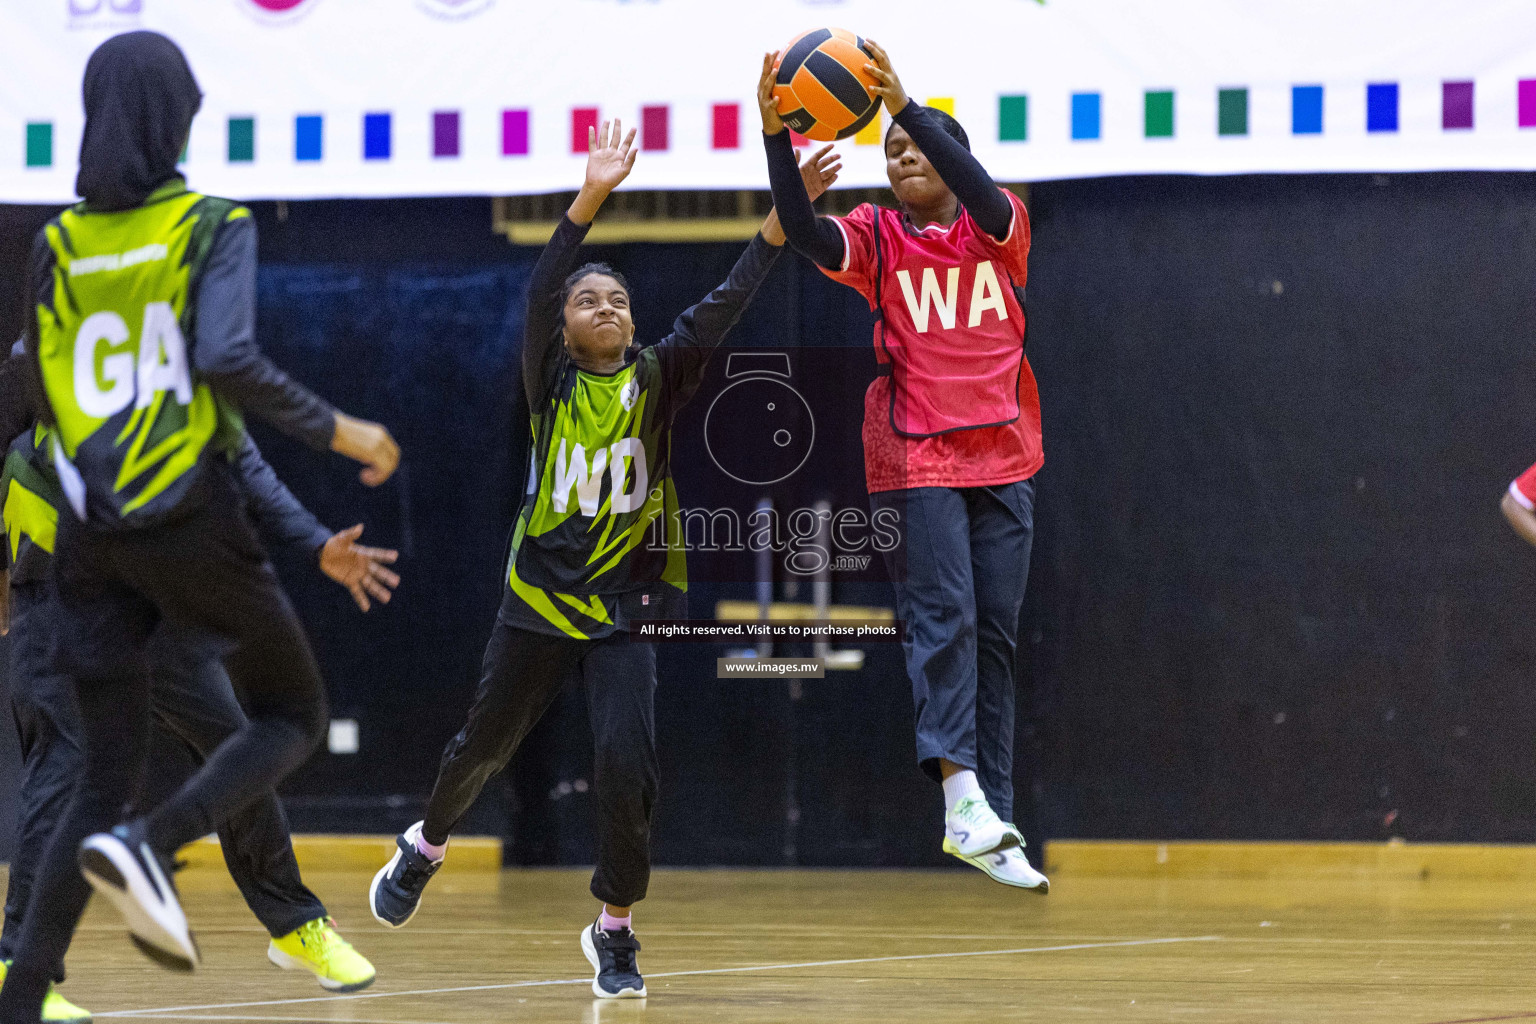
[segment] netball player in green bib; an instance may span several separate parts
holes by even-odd
[[[676,413],[697,391],[711,353],[740,317],[774,264],[785,239],[773,212],[720,286],[678,318],[669,337],[644,349],[635,347],[630,291],[623,277],[605,264],[577,265],[580,245],[603,200],[631,171],[637,152],[616,121],[590,133],[585,183],[541,255],[530,284],[521,369],[531,413],[532,461],[528,491],[516,523],[503,601],[484,656],[481,680],[465,726],[446,748],[425,819],[398,836],[396,855],[375,875],[369,894],[373,915],[389,928],[405,926],[417,910],[425,885],[444,860],[452,830],[490,777],[500,771],[567,681],[578,676],[586,692],[594,739],[599,848],[590,891],[604,904],[599,918],[581,932],[582,949],[596,972],[592,990],[599,997],[644,997],[629,908],[645,896],[650,872],[650,826],[657,785],[653,706],[656,672],[654,647],[628,635],[632,619],[669,614],[686,588],[683,548],[676,534],[678,504],[672,481],[670,430]],[[837,159],[826,146],[801,167],[808,193],[816,197],[837,178]]]

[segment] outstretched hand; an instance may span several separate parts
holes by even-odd
[[[622,136],[622,124],[617,118],[610,122],[605,121],[600,128],[589,128],[589,153],[586,170],[585,186],[599,190],[605,195],[610,192],[627,177],[633,168],[638,151],[633,146],[637,131],[633,127],[626,136]]]
[[[867,51],[871,56],[872,62],[864,65],[864,70],[876,79],[877,84],[871,90],[884,101],[887,110],[893,118],[908,105],[909,98],[893,67],[889,56],[883,48],[872,39],[865,39]]]
[[[370,596],[382,604],[387,604],[400,580],[398,575],[386,567],[398,559],[398,551],[359,545],[355,543],[365,528],[361,523],[332,536],[320,550],[320,569],[328,576],[348,589],[360,610],[366,613],[370,608]]]
[[[828,190],[838,178],[841,168],[841,154],[834,152],[833,144],[829,143],[813,153],[807,155],[798,167],[808,196],[813,202]]]
[[[761,114],[764,134],[775,135],[784,130],[784,124],[778,110],[778,98],[774,96],[774,88],[776,84],[775,63],[779,55],[779,51],[765,52],[757,93],[757,98]]]
[[[636,130],[632,128],[627,136],[623,135],[621,121],[603,122],[600,128],[589,128],[589,153],[584,184],[567,213],[568,218],[575,224],[590,224],[608,194],[629,176],[639,151],[634,146]]]

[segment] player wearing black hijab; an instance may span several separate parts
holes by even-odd
[[[51,973],[61,959],[93,885],[119,907],[139,948],[166,966],[191,969],[199,957],[170,878],[172,853],[272,787],[311,753],[328,719],[323,686],[306,638],[245,515],[228,463],[242,436],[241,414],[256,415],[316,448],[330,448],[365,464],[364,483],[381,484],[398,464],[398,449],[383,427],[344,416],[272,365],[255,347],[255,230],[247,209],[189,191],[175,168],[202,97],[181,50],[163,35],[138,31],[109,39],[91,55],[83,82],[86,117],[77,187],[84,198],[40,231],[29,267],[32,312],[25,341],[33,384],[70,511],[60,517],[55,551],[59,668],[75,678],[86,762],[75,796],[49,843],[0,1002],[0,1023],[35,1024]],[[142,773],[150,726],[149,639],[164,620],[222,639],[228,673],[246,700],[249,721],[216,749],[184,787],[152,813],[114,828]]]

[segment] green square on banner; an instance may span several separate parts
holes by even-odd
[[[53,126],[51,122],[35,122],[26,124],[25,167],[51,167],[53,162]]]
[[[1248,132],[1248,90],[1244,88],[1219,89],[1218,96],[1218,134],[1224,136],[1246,136]]]
[[[999,96],[999,141],[1027,141],[1028,133],[1028,97],[1025,95]]]
[[[1174,92],[1169,90],[1147,91],[1145,95],[1145,138],[1170,138],[1174,136]]]
[[[230,163],[254,161],[254,117],[232,117],[228,119],[227,159]]]

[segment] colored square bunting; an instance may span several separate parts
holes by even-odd
[[[365,160],[389,160],[392,154],[392,121],[390,113],[380,112],[364,114],[363,137],[363,155]]]
[[[1536,79],[1523,79],[1518,82],[1518,124],[1520,128],[1536,127]]]
[[[323,155],[323,117],[319,115],[300,115],[295,117],[295,160],[303,162],[321,161]]]
[[[1078,141],[1095,140],[1101,138],[1101,97],[1098,92],[1090,93],[1074,93],[1071,97],[1071,138]]]
[[[641,121],[640,146],[643,151],[666,151],[669,147],[669,107],[664,105],[654,105],[641,107]]]
[[[711,145],[714,150],[735,150],[740,148],[740,105],[735,103],[717,103],[712,106],[712,124]]]
[[[1367,85],[1367,131],[1371,133],[1396,133],[1399,129],[1399,83],[1372,83]]]
[[[1175,134],[1175,115],[1174,92],[1170,90],[1148,90],[1144,96],[1144,134],[1146,138],[1172,138]]]
[[[459,111],[439,111],[432,114],[433,138],[433,158],[456,158],[461,155],[460,142],[461,119]]]
[[[1474,126],[1474,83],[1470,81],[1445,81],[1442,86],[1442,130],[1471,130]]]
[[[530,112],[526,109],[507,109],[502,112],[502,129],[501,150],[502,156],[527,156],[530,152]]]
[[[1218,90],[1218,136],[1248,136],[1248,88],[1225,88]]]
[[[227,122],[227,163],[249,163],[255,160],[255,123],[253,117],[230,117]]]
[[[53,126],[51,122],[31,122],[26,125],[25,136],[25,166],[31,168],[51,167],[53,163]]]
[[[999,132],[999,142],[1028,141],[1028,95],[999,96],[998,112]]]
[[[599,109],[594,107],[572,108],[571,115],[571,150],[573,154],[586,154],[589,149],[589,138],[599,126]]]
[[[1323,130],[1323,105],[1324,91],[1321,85],[1293,86],[1292,91],[1292,134],[1321,134]]]
[[[925,105],[941,110],[952,117],[955,117],[955,101],[953,97],[929,97]]]

